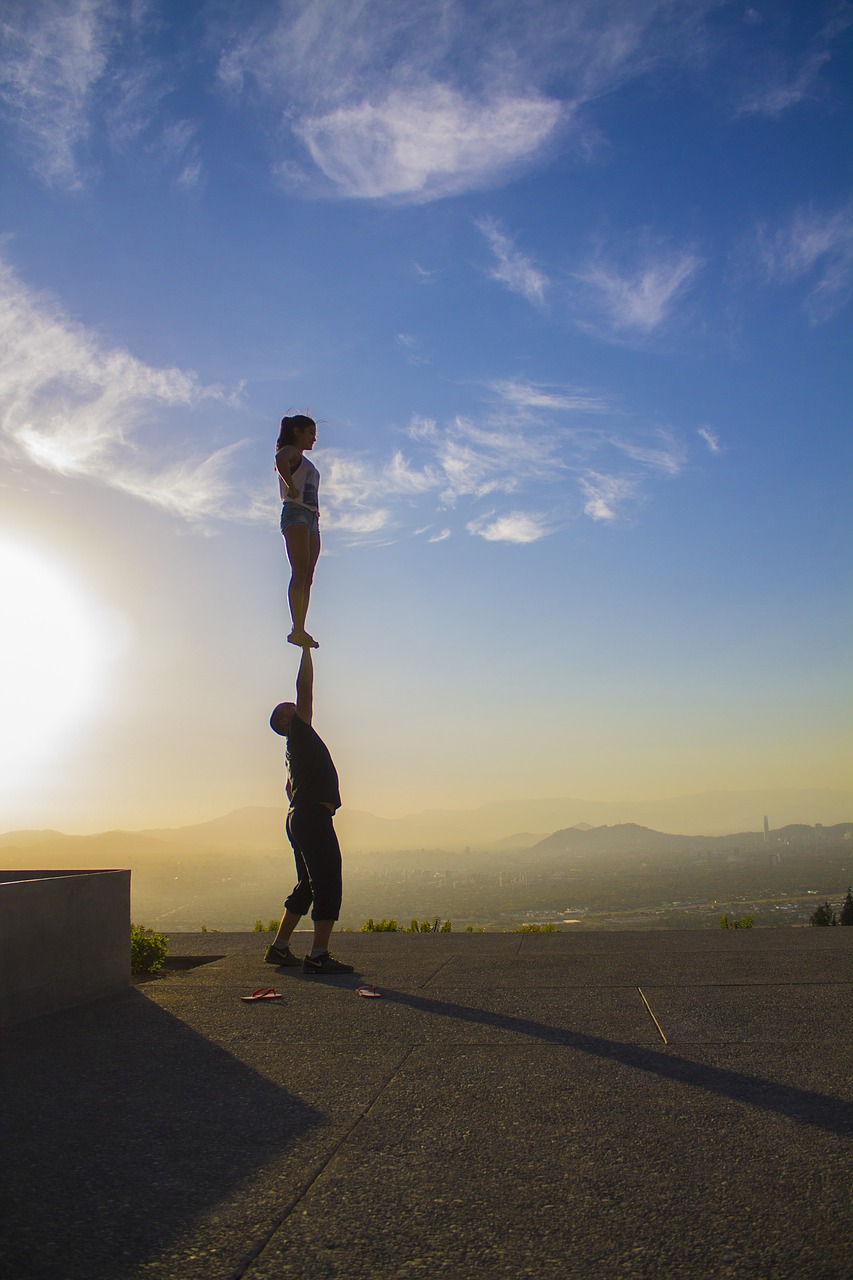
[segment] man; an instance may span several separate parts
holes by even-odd
[[[269,964],[292,967],[300,963],[288,946],[294,929],[313,902],[314,944],[302,962],[303,973],[321,975],[351,973],[354,967],[337,961],[329,954],[329,940],[340,911],[342,892],[341,854],[332,819],[341,802],[337,772],[327,747],[312,726],[313,704],[313,661],[310,647],[303,648],[296,684],[297,701],[278,704],[271,714],[270,725],[274,732],[286,738],[287,795],[291,803],[285,827],[295,855],[298,882],[287,900],[278,933],[264,956]]]

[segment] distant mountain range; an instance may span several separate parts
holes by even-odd
[[[505,852],[538,848],[573,831],[572,842],[588,830],[592,842],[607,839],[599,833],[613,827],[627,828],[636,823],[650,830],[658,844],[671,832],[680,836],[719,836],[734,832],[761,832],[765,813],[773,830],[793,824],[832,826],[853,821],[853,791],[798,789],[740,792],[718,791],[660,801],[605,803],[563,798],[536,800],[503,800],[468,810],[431,810],[390,820],[360,811],[342,809],[335,821],[345,852],[360,853],[417,850],[464,850]],[[5,849],[43,859],[88,861],[95,866],[166,854],[280,854],[284,841],[284,809],[250,806],[197,825],[133,832],[117,831],[75,837],[52,831],[17,831],[0,835],[0,861]]]
[[[825,790],[772,790],[749,792],[712,792],[660,801],[611,803],[562,798],[535,800],[506,799],[468,810],[427,810],[391,820],[344,807],[335,819],[342,845],[354,852],[440,848],[446,849],[527,848],[557,830],[584,825],[595,827],[633,822],[665,832],[689,835],[723,835],[734,831],[761,830],[765,813],[774,828],[796,823],[829,825],[853,819],[853,792]],[[175,830],[147,830],[144,835],[219,851],[233,850],[236,844],[259,851],[278,849],[282,836],[283,813],[280,809],[249,808],[238,810],[209,822]]]
[[[530,859],[558,858],[562,855],[575,859],[599,856],[632,854],[654,856],[716,850],[747,849],[761,849],[764,841],[764,831],[732,833],[724,836],[682,835],[663,833],[634,823],[596,828],[575,827],[555,832],[525,851]],[[772,831],[769,838],[771,848],[781,843],[800,847],[852,838],[853,823],[824,825],[819,835],[812,825],[790,824]]]

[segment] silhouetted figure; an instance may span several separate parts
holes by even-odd
[[[319,514],[319,471],[303,453],[311,450],[316,442],[317,430],[314,420],[304,415],[282,417],[276,447],[275,464],[283,506],[280,525],[291,568],[288,596],[292,628],[287,641],[299,647],[318,647],[317,642],[304,630],[314,570],[320,553]]]
[[[289,947],[290,939],[300,920],[312,905],[314,936],[311,951],[302,962],[304,973],[319,974],[353,973],[353,967],[337,961],[329,953],[329,941],[335,922],[339,917],[342,894],[342,859],[332,817],[341,804],[337,772],[327,747],[312,726],[314,664],[309,646],[304,646],[296,682],[296,702],[280,703],[273,711],[269,721],[273,731],[286,738],[287,790],[290,806],[285,827],[295,855],[298,881],[288,898],[277,934],[264,959],[275,965],[295,966],[300,963]]]

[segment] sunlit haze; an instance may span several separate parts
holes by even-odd
[[[61,564],[52,564],[31,548],[0,540],[0,598],[3,602],[4,625],[0,633],[0,667],[4,676],[0,692],[0,723],[3,727],[0,766],[3,803],[14,806],[21,791],[41,789],[54,759],[65,760],[69,744],[80,738],[107,698],[110,663],[121,646],[121,621],[89,599]]]
[[[298,653],[288,644],[287,579],[272,454],[281,414],[306,411],[318,420],[322,548],[308,622],[318,639],[315,725],[335,754],[346,808],[386,816],[550,796],[627,804],[715,790],[851,787],[850,606],[850,304],[853,285],[853,198],[848,181],[852,10],[834,0],[753,5],[661,0],[419,0],[145,3],[100,0],[18,0],[6,7],[0,81],[0,364],[1,830],[54,827],[69,832],[181,825],[283,800],[282,744],[266,726],[271,706],[292,696]]]

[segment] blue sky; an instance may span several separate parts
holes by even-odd
[[[5,826],[161,825],[281,799],[281,758],[265,716],[292,685],[297,654],[285,644],[287,577],[270,459],[280,416],[306,410],[319,420],[323,548],[308,622],[319,639],[317,724],[339,759],[347,805],[389,815],[430,807],[467,807],[511,794],[636,800],[718,788],[849,786],[850,299],[853,274],[850,101],[852,7],[844,3],[483,2],[122,3],[118,0],[33,0],[4,7],[0,277],[0,575],[11,618],[4,666],[26,672],[7,691]]]

